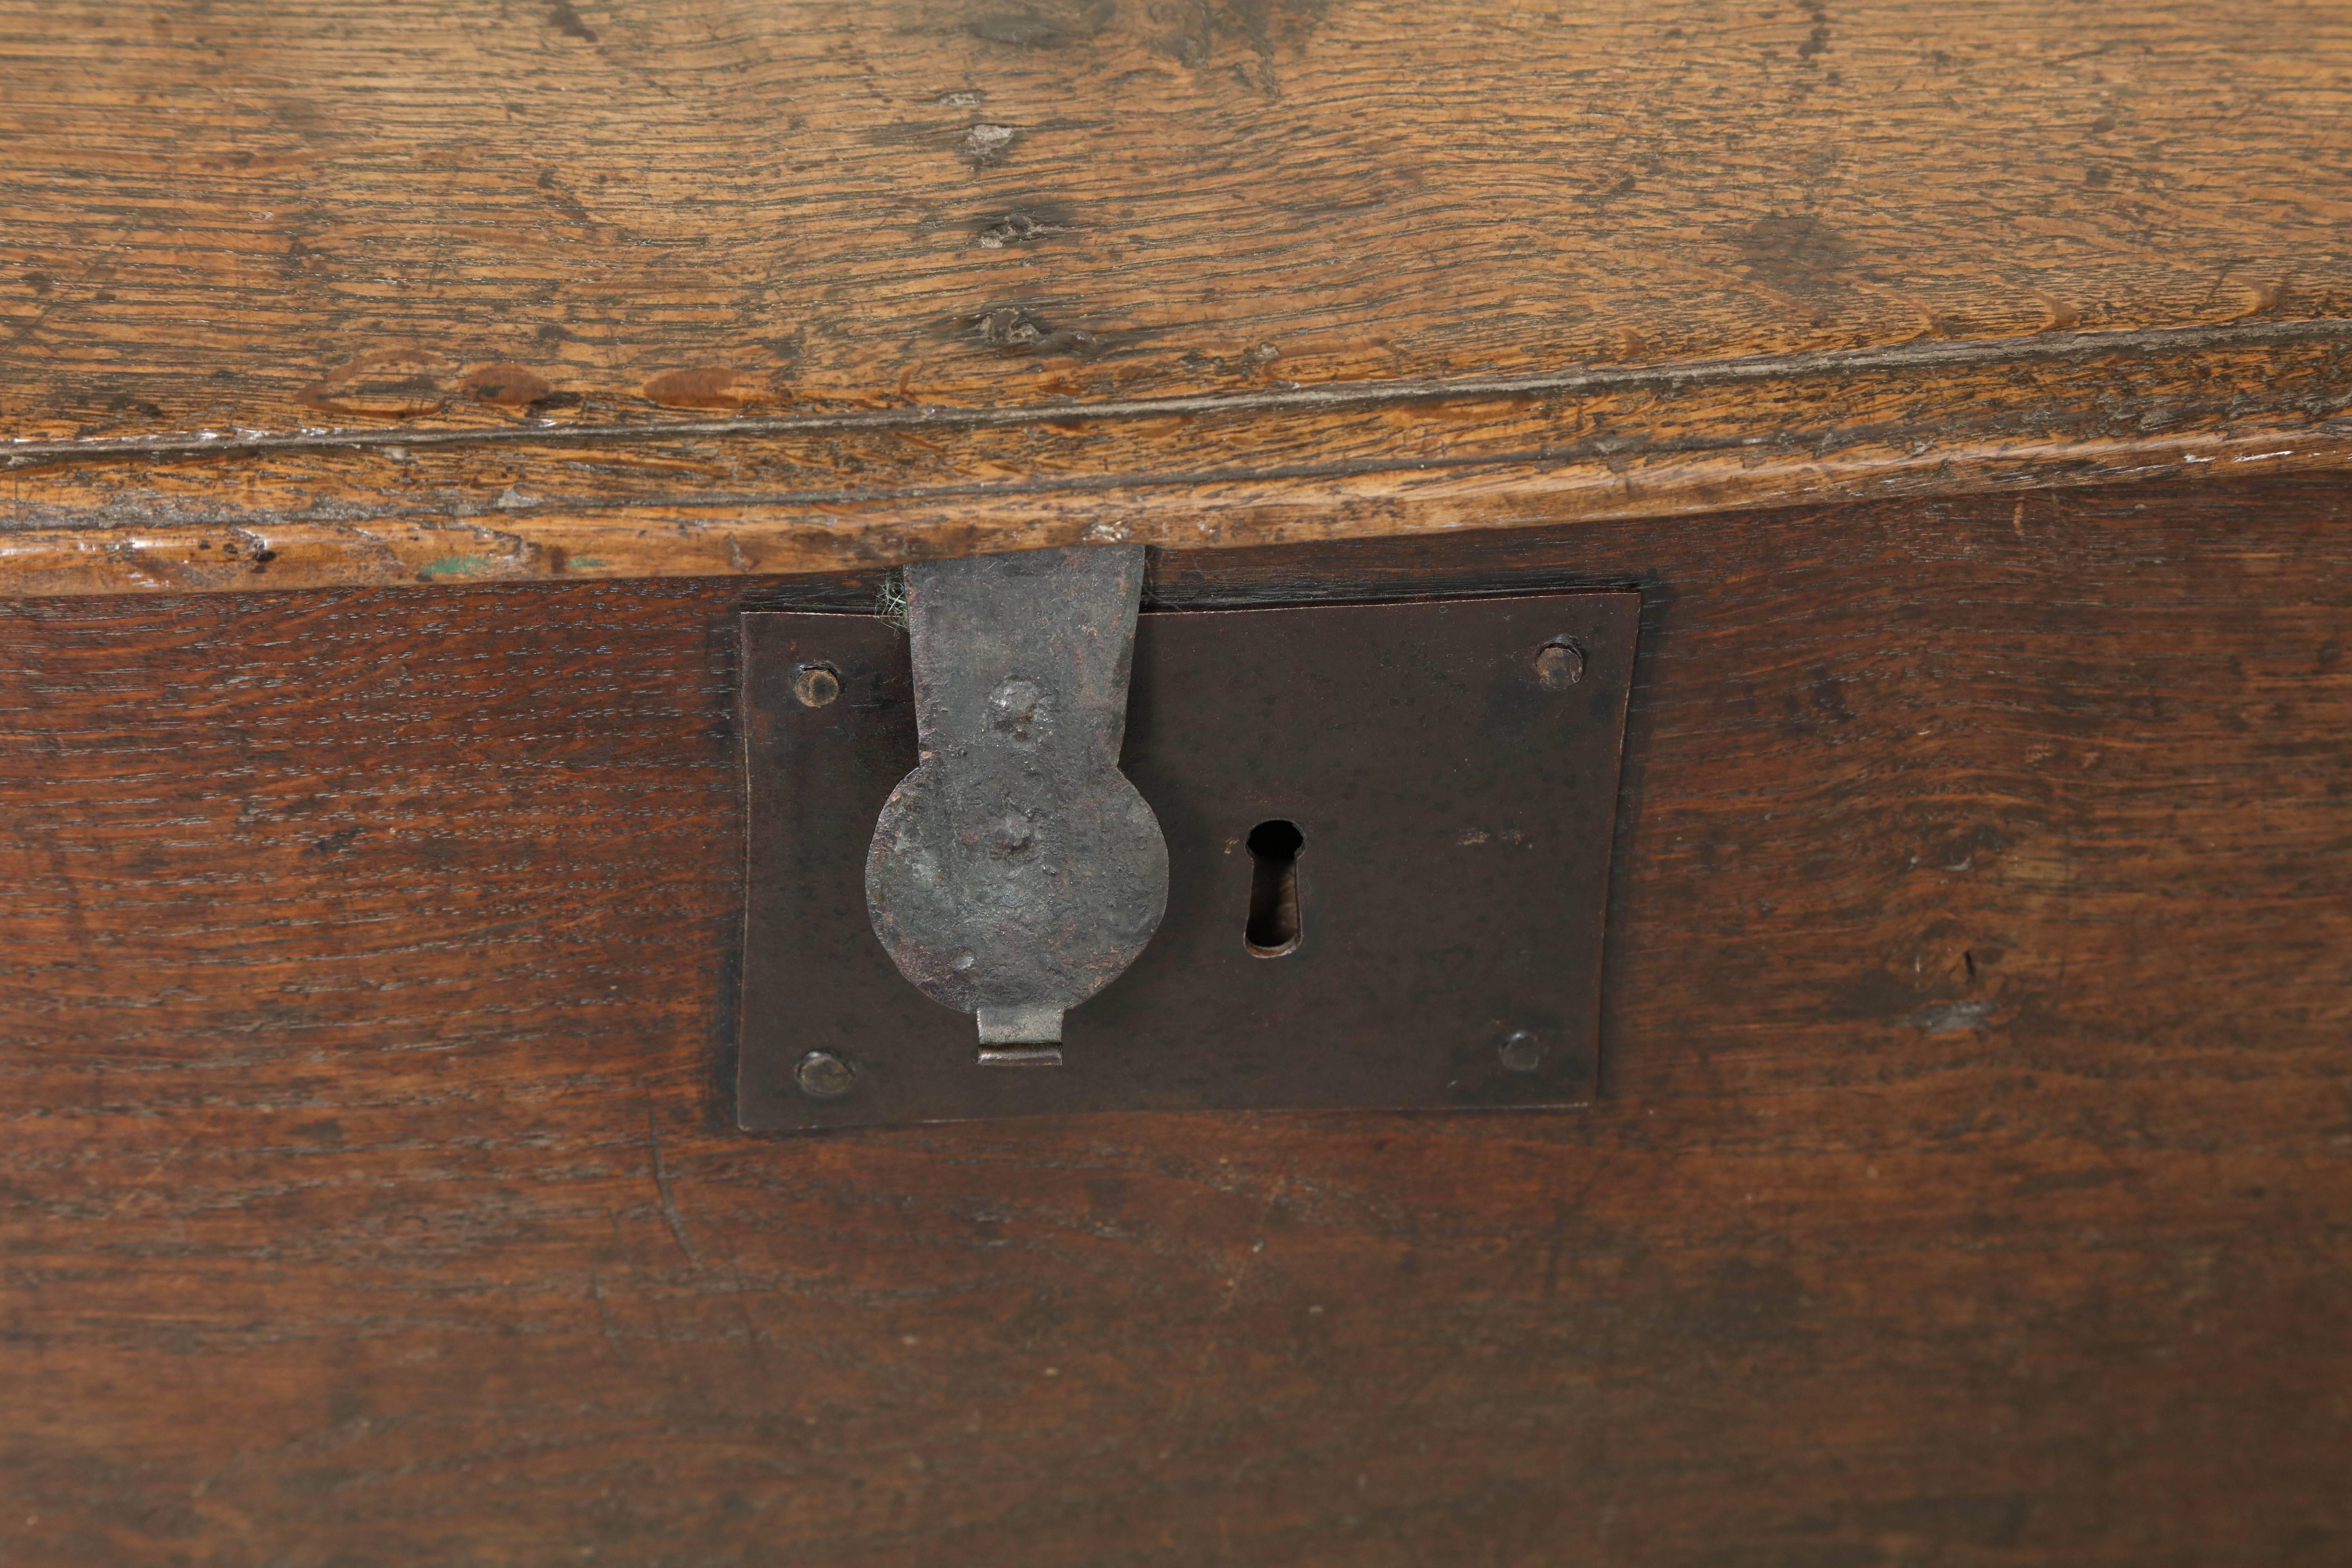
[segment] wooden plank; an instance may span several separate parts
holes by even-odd
[[[737,857],[729,616],[745,603],[863,604],[875,584],[675,583],[35,601],[0,608],[13,913],[0,1023],[0,1552],[11,1564],[674,1562],[1154,1563],[2336,1563],[2347,1553],[2352,1145],[2342,1088],[2352,1025],[2352,571],[2339,490],[2278,485],[2063,492],[1162,559],[1154,601],[1192,605],[1604,581],[1642,585],[1648,604],[1613,924],[1606,1100],[1593,1112],[1520,1117],[1142,1117],[776,1142],[728,1131],[724,1099]]]
[[[109,456],[50,443],[1,459],[0,500],[16,523],[0,531],[0,592],[56,594],[854,570],[945,553],[1122,539],[1187,549],[1656,516],[1736,506],[2028,490],[2126,478],[2198,485],[2256,471],[2343,470],[2352,463],[2351,324],[2321,322],[2130,336],[2079,334],[1994,351],[1970,345],[1492,382],[1480,390],[1403,384],[953,416],[926,412],[734,421],[649,436],[623,429],[165,443]]]
[[[1497,4],[1115,5],[1107,0],[608,5],[466,0],[417,12],[347,0],[220,9],[176,0],[115,7],[0,0],[0,592],[264,585],[205,556],[239,527],[288,585],[613,569],[695,574],[821,570],[948,549],[1052,542],[1110,519],[1167,543],[1204,510],[1213,537],[1256,542],[1570,515],[1613,516],[2136,477],[2169,465],[2263,454],[2342,468],[2352,255],[2342,244],[2352,12],[2295,0],[2154,0],[2061,11],[2016,0],[1811,5],[1736,16],[1706,0],[1539,10]]]
[[[2155,0],[2057,10],[2024,0],[1809,5],[1735,14],[1706,0],[1541,9],[1496,3],[1125,6],[1104,0],[682,1],[655,9],[461,0],[420,12],[352,0],[295,0],[262,8],[9,1],[2,6],[0,312],[11,342],[0,394],[9,434],[81,437],[372,424],[497,426],[530,415],[595,420],[753,408],[957,407],[1808,352],[1909,342],[2352,316],[2352,261],[2342,247],[2352,13],[2300,0]]]

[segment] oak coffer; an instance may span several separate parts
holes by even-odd
[[[0,0],[0,1561],[13,1568],[740,1568],[1638,1565],[1642,1568],[2255,1568],[2352,1554],[2352,6],[2300,0],[1402,3],[1398,0]]]

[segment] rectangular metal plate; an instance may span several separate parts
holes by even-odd
[[[1366,605],[1144,614],[1139,628],[1123,767],[1158,815],[1169,845],[1171,888],[1164,923],[1133,968],[1067,1016],[1060,1068],[980,1066],[972,1018],[930,1002],[901,978],[871,931],[863,873],[876,815],[918,756],[907,637],[876,616],[753,611],[742,616],[741,713],[748,785],[747,907],[740,998],[738,1121],[748,1131],[786,1131],[1113,1110],[1543,1106],[1588,1101],[1595,1083],[1604,905],[1639,595],[1615,591]],[[1257,957],[1244,942],[1255,863],[1244,846],[1255,826],[1276,818],[1297,825],[1298,944],[1280,957]],[[801,1092],[794,1068],[820,1049],[855,1068],[849,1093],[825,1100]],[[1549,686],[1537,673],[1539,650],[1563,639],[1583,652],[1581,679]],[[812,708],[794,696],[795,671],[813,663],[838,672],[839,698]]]

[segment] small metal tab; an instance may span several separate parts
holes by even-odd
[[[1168,900],[1168,849],[1151,809],[1119,768],[1144,557],[1140,545],[1048,550],[910,565],[905,575],[920,763],[892,792],[877,822],[866,867],[872,928],[901,973],[929,997],[976,1016],[982,1066],[1059,1065],[1064,1015],[1127,970],[1157,930]]]

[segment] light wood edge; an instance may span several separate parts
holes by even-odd
[[[2231,477],[2352,471],[2352,430],[2326,426],[2198,433],[2142,442],[2085,441],[1918,451],[1851,448],[1826,458],[1716,453],[1668,458],[1621,470],[1601,461],[1500,461],[1421,472],[1410,468],[1325,479],[1246,479],[1220,483],[1024,489],[1011,494],[907,492],[825,506],[544,510],[511,517],[140,526],[74,526],[0,531],[0,595],[28,596],[826,574],[987,551],[1127,541],[1181,549],[1226,548],[1984,493],[2019,492],[2120,482],[2205,483]]]

